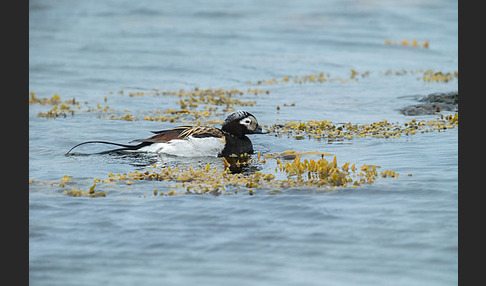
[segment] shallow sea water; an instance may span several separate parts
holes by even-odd
[[[29,178],[35,181],[29,185],[29,279],[31,285],[424,285],[457,285],[458,262],[458,128],[390,139],[360,138],[331,143],[265,135],[251,135],[255,150],[267,154],[289,150],[326,152],[336,155],[339,163],[373,164],[400,173],[399,178],[379,178],[372,184],[332,190],[300,189],[283,189],[277,194],[265,190],[241,191],[236,195],[197,195],[153,196],[153,189],[168,193],[169,187],[162,182],[137,181],[130,185],[119,184],[101,189],[107,193],[105,198],[69,197],[55,184],[68,174],[74,187],[88,189],[96,178],[106,178],[109,173],[129,173],[154,163],[154,158],[107,155],[63,156],[73,145],[88,140],[104,140],[124,143],[151,135],[150,130],[162,130],[179,124],[170,122],[105,120],[87,109],[102,105],[143,118],[146,111],[179,108],[177,97],[160,95],[128,96],[128,91],[142,91],[208,88],[269,90],[269,94],[245,94],[234,98],[257,101],[255,106],[234,107],[250,111],[263,124],[326,119],[335,123],[408,122],[411,118],[433,120],[436,115],[409,117],[400,114],[397,109],[417,102],[417,96],[458,90],[458,79],[447,82],[423,82],[421,72],[386,75],[386,71],[414,71],[431,69],[444,72],[458,71],[457,1],[252,1],[167,1],[29,1],[29,88],[38,98],[49,98],[58,93],[62,100],[76,98],[83,107],[65,118],[47,119],[36,115],[53,107],[48,105],[29,105]],[[351,68],[361,73],[369,71],[369,76],[346,82],[255,84],[261,80],[326,72],[334,79],[349,79]],[[204,166],[208,163],[223,166],[219,158],[187,158],[155,158],[158,164]],[[385,44],[386,39],[398,42],[404,39],[430,42],[429,48]],[[261,165],[261,172],[271,172],[275,165]]]

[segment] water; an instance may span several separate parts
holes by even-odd
[[[298,141],[292,138],[255,135],[251,137],[256,150],[266,154],[288,150],[329,152],[335,154],[340,163],[373,164],[398,172],[401,177],[381,179],[356,189],[346,188],[329,191],[290,189],[273,196],[266,190],[255,189],[253,197],[243,191],[233,196],[191,195],[153,197],[154,188],[167,192],[170,187],[162,182],[136,182],[131,186],[120,184],[104,188],[106,198],[70,197],[57,184],[64,175],[71,176],[70,186],[87,189],[93,184],[93,178],[106,178],[109,173],[125,173],[143,169],[150,159],[110,156],[63,156],[74,145],[85,140],[104,140],[126,143],[131,140],[151,136],[149,131],[173,127],[178,123],[165,122],[105,120],[86,109],[107,105],[124,116],[124,110],[143,118],[143,112],[179,108],[176,97],[150,95],[130,98],[128,91],[172,90],[202,88],[246,89],[251,88],[269,90],[269,94],[238,96],[242,100],[256,100],[256,105],[242,108],[254,114],[263,125],[288,121],[327,120],[360,124],[379,121],[404,122],[412,119],[399,114],[399,108],[416,103],[414,96],[457,89],[457,80],[443,83],[418,81],[422,74],[384,75],[387,70],[432,70],[447,72],[458,71],[457,1],[218,1],[29,1],[29,88],[39,98],[49,98],[56,93],[63,99],[77,98],[83,108],[65,118],[49,119],[36,117],[53,106],[29,105],[29,178],[34,179],[29,192],[29,280],[32,285],[409,285],[456,285],[458,265],[458,166],[458,128],[392,139],[362,138],[330,144],[308,139]],[[349,79],[351,69],[371,74],[354,82],[327,81],[323,83],[256,85],[256,81],[326,72],[334,79]],[[222,163],[218,158],[172,159],[160,163],[200,166]],[[399,42],[404,39],[430,42],[429,48],[384,44],[385,39]],[[263,172],[273,171],[273,166],[260,166]],[[414,118],[432,120],[436,116],[422,116]]]

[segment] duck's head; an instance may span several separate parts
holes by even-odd
[[[244,111],[235,111],[227,116],[222,126],[222,130],[232,135],[237,137],[241,137],[247,134],[266,134],[258,123],[256,118],[248,112]]]

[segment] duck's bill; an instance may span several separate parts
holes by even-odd
[[[263,131],[262,127],[260,126],[258,126],[254,129],[256,130],[251,131],[253,132],[249,134],[267,134],[268,132]]]

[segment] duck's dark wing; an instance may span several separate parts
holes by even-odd
[[[165,143],[177,139],[181,140],[186,139],[190,136],[197,138],[213,137],[222,138],[224,137],[223,132],[219,129],[214,127],[198,126],[181,126],[170,129],[158,131],[151,131],[157,135],[144,139],[137,139],[130,142],[140,142],[161,143]]]

